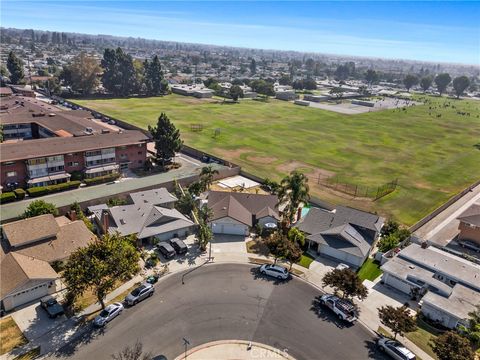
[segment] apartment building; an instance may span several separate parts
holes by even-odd
[[[92,119],[90,112],[82,110],[61,110],[49,104],[29,98],[13,96],[4,104],[4,109],[0,111],[0,122],[4,129],[4,143],[0,144],[1,186],[5,189],[20,187],[30,187],[50,185],[69,181],[73,172],[80,172],[86,179],[119,172],[125,170],[143,167],[147,156],[146,145],[148,138],[143,132],[134,130],[123,130],[115,131]]]

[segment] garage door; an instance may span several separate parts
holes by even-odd
[[[245,235],[248,228],[244,225],[238,224],[221,224],[217,223],[217,224],[213,223],[212,229],[213,233],[220,234],[241,235]]]
[[[342,251],[338,250],[326,245],[320,245],[319,253],[329,256],[336,259],[341,262],[358,266],[360,265],[361,259],[355,256]]]
[[[4,300],[4,306],[12,308],[17,307],[26,303],[34,301],[39,299],[44,296],[48,295],[48,284],[46,283],[37,286],[37,287],[21,292],[9,297],[9,298]]]

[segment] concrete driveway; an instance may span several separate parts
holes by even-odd
[[[36,303],[17,311],[11,315],[20,329],[29,341],[31,341],[53,330],[68,319],[64,315],[54,319],[49,318],[45,310],[41,308],[39,302]]]

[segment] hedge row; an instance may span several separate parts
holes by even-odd
[[[84,182],[87,186],[99,184],[108,182],[116,180],[121,175],[117,174],[109,174],[111,175],[107,175],[93,178],[87,179],[85,179]]]
[[[28,193],[30,197],[36,197],[58,192],[66,190],[74,189],[79,187],[81,182],[79,181],[69,181],[71,182],[62,183],[54,185],[47,186],[35,187],[27,189],[27,193]]]
[[[5,192],[0,195],[0,203],[2,204],[14,201],[16,198],[15,193],[13,192]]]

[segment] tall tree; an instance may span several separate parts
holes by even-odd
[[[274,256],[274,263],[276,264],[277,260],[286,258],[288,255],[288,250],[289,242],[285,235],[281,231],[277,231],[272,234],[265,240],[265,244],[268,248],[270,253]]]
[[[50,203],[48,203],[43,200],[33,200],[28,206],[23,214],[22,218],[28,218],[37,216],[45,214],[51,214],[55,216],[59,215],[58,214],[58,211],[55,205]]]
[[[102,76],[102,82],[105,88],[117,96],[126,96],[131,94],[138,88],[137,79],[137,74],[134,66],[132,57],[124,52],[119,46],[116,50],[112,49],[105,49],[101,64],[104,69],[104,72]]]
[[[480,305],[476,305],[476,309],[468,314],[469,315],[468,326],[460,326],[460,330],[469,338],[472,344],[476,347],[480,347]]]
[[[204,251],[206,250],[207,246],[212,239],[213,238],[213,234],[212,230],[208,224],[200,220],[197,232],[197,241],[201,250]]]
[[[408,92],[410,91],[411,87],[412,87],[418,84],[419,80],[417,76],[415,75],[410,74],[406,75],[403,81],[404,84]]]
[[[256,74],[256,63],[255,59],[252,58],[250,64],[250,72],[252,75]]]
[[[113,360],[152,360],[155,358],[152,353],[144,353],[143,348],[143,344],[137,340],[135,344],[131,346],[127,346],[123,348],[120,352],[111,355]]]
[[[420,85],[424,92],[425,92],[431,87],[433,80],[431,76],[424,76],[420,81]]]
[[[448,331],[432,340],[431,345],[433,351],[439,360],[474,360],[475,356],[469,343],[468,339],[464,338],[453,331]]]
[[[363,299],[367,297],[368,292],[367,288],[363,285],[361,280],[356,273],[349,268],[344,269],[334,269],[326,274],[325,275],[322,280],[323,286],[331,286],[336,292],[341,290],[343,298],[358,297],[359,299]]]
[[[437,87],[437,89],[441,96],[445,92],[447,88],[451,81],[451,78],[449,74],[447,73],[441,73],[436,76],[434,81]]]
[[[168,89],[164,87],[164,76],[159,59],[156,54],[151,61],[145,60],[144,65],[144,72],[145,70],[144,78],[147,94],[152,95],[157,95],[165,93]]]
[[[69,80],[71,86],[74,91],[77,91],[85,95],[91,94],[98,85],[99,83],[98,74],[101,73],[101,68],[95,58],[83,51],[72,59],[72,63],[68,66],[63,75],[66,80]]]
[[[103,236],[101,240],[97,240],[85,247],[77,250],[71,254],[65,266],[63,277],[69,293],[75,297],[82,295],[85,291],[90,290],[96,295],[98,301],[104,309],[105,306],[104,299],[109,292],[113,290],[115,285],[118,280],[126,280],[135,274],[139,271],[139,254],[132,242],[122,237],[117,233],[113,235],[107,234]]]
[[[371,85],[377,82],[379,77],[376,71],[372,69],[368,69],[365,75],[365,79],[369,85]]]
[[[214,176],[218,174],[219,172],[210,165],[207,166],[203,167],[202,167],[199,178],[200,178],[200,182],[203,186],[203,191],[210,189],[210,187],[213,182],[213,180]]]
[[[241,87],[237,85],[233,85],[230,87],[229,94],[233,101],[237,102],[239,98],[243,98],[245,96]]]
[[[308,178],[304,174],[295,170],[290,173],[289,176],[284,177],[280,183],[281,187],[278,193],[279,201],[280,204],[285,204],[284,213],[286,218],[290,223],[294,222],[297,210],[302,203],[305,204],[309,201],[310,197],[309,193]]]
[[[13,51],[10,51],[8,55],[7,62],[7,68],[10,74],[10,80],[12,84],[18,84],[22,81],[24,77],[23,64],[22,60],[15,55]]]
[[[153,127],[149,126],[148,129],[152,136],[155,143],[156,155],[156,159],[161,161],[164,168],[165,162],[171,160],[172,157],[174,157],[176,152],[180,151],[183,143],[180,137],[180,132],[168,118],[165,113],[161,113],[158,119],[157,126]]]
[[[460,77],[456,77],[453,81],[453,87],[457,96],[458,99],[470,85],[470,81],[468,77],[466,76],[458,76]]]
[[[388,305],[382,307],[378,309],[379,316],[381,323],[391,329],[394,334],[394,339],[399,333],[402,337],[404,333],[409,332],[415,331],[416,327],[416,321],[414,317],[410,315],[410,312],[407,307],[401,306],[396,308],[392,306]]]

